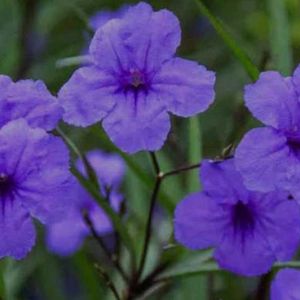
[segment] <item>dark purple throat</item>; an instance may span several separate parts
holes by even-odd
[[[234,229],[235,232],[244,235],[248,233],[252,232],[255,226],[255,213],[251,204],[246,204],[241,201],[238,201],[232,208],[232,215],[231,213],[232,222]]]
[[[7,196],[13,192],[14,186],[15,186],[14,181],[11,176],[7,175],[4,173],[0,173],[0,197],[2,198]]]
[[[287,137],[287,144],[291,151],[298,156],[299,154],[300,156],[300,137],[298,136],[289,136],[291,137]]]
[[[135,93],[142,91],[146,92],[147,91],[149,86],[147,80],[147,76],[143,73],[145,72],[135,69],[124,73],[122,76],[121,81],[122,88],[123,88],[125,92],[131,91]]]

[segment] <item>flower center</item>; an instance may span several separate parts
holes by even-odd
[[[296,136],[291,136],[287,138],[287,144],[288,146],[294,154],[299,155],[300,155],[300,137]]]
[[[255,215],[253,209],[250,205],[251,204],[245,204],[241,201],[239,201],[233,206],[232,213],[232,219],[233,225],[235,232],[239,231],[243,235],[246,233],[250,232],[254,229],[255,223]]]
[[[11,177],[4,173],[0,173],[0,197],[6,196],[7,195],[12,192],[14,184],[14,183]]]
[[[146,90],[147,88],[146,76],[145,75],[142,71],[135,69],[130,70],[130,71],[123,75],[122,82],[123,82],[122,85],[125,91],[132,91],[136,93],[137,92],[141,90]]]
[[[131,74],[131,85],[135,88],[139,88],[139,87],[144,85],[145,84],[144,77],[142,73],[138,71],[133,71]]]

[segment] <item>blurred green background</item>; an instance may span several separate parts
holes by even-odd
[[[236,144],[248,128],[257,125],[243,106],[243,86],[252,81],[243,66],[202,13],[194,0],[149,0],[155,9],[166,8],[171,10],[180,18],[182,29],[182,43],[178,51],[180,56],[198,61],[217,73],[216,102],[205,114],[189,119],[172,118],[173,127],[167,143],[157,156],[164,172],[180,166],[201,161],[202,157],[215,158],[230,144]],[[137,3],[137,1],[105,0],[0,0],[0,73],[9,75],[16,79],[24,78],[43,79],[54,95],[79,65],[61,65],[61,60],[83,54],[92,35],[88,22],[89,18],[99,10],[108,9],[115,10],[123,4]],[[147,271],[151,269],[160,256],[165,260],[185,262],[176,266],[180,272],[151,295],[146,299],[198,299],[203,300],[221,299],[225,300],[262,299],[268,296],[259,294],[259,286],[266,283],[259,278],[245,279],[223,272],[208,274],[200,272],[189,272],[199,265],[207,253],[192,253],[174,244],[172,232],[172,212],[177,202],[185,195],[200,188],[197,170],[164,180],[159,199],[159,205],[154,222],[155,230],[147,262]],[[16,262],[6,259],[1,261],[0,289],[4,299],[71,300],[114,299],[94,267],[94,261],[108,268],[106,260],[93,241],[87,241],[83,249],[73,257],[61,258],[50,254],[45,248],[43,228],[39,227],[39,239],[36,247],[24,261]],[[203,1],[212,13],[223,21],[227,30],[260,70],[278,69],[287,76],[300,60],[300,0],[209,0]],[[126,156],[128,167],[123,189],[126,200],[127,217],[125,221],[135,239],[135,247],[140,253],[151,190],[154,180],[154,173],[147,153],[140,153],[130,157]],[[97,148],[109,151],[116,151],[99,125],[84,129],[61,125],[82,152]],[[112,274],[118,286],[119,278]]]

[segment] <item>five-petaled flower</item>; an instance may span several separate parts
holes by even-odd
[[[278,72],[272,71],[265,72],[261,74],[259,79],[256,83],[246,86],[245,93],[245,101],[247,106],[254,116],[264,123],[267,127],[257,128],[253,129],[246,134],[237,148],[236,153],[236,166],[243,176],[246,186],[250,189],[265,192],[273,191],[277,189],[287,190],[297,199],[299,199],[300,193],[299,187],[300,181],[300,66],[295,71],[292,77],[282,77]]]
[[[201,170],[201,177],[204,191],[189,195],[177,206],[175,214],[175,236],[177,241],[189,248],[194,249],[215,248],[214,256],[221,267],[236,273],[247,276],[252,276],[262,274],[268,271],[276,260],[287,260],[291,259],[299,244],[300,238],[300,208],[296,202],[288,200],[288,194],[284,192],[259,193],[247,190],[243,184],[241,176],[235,169],[233,158],[222,162],[214,162],[204,161]]]
[[[80,126],[87,126],[102,120],[104,128],[113,142],[124,151],[132,153],[142,150],[157,150],[162,147],[170,129],[169,112],[179,116],[188,117],[204,111],[213,102],[215,77],[214,73],[192,61],[173,56],[180,42],[181,35],[179,21],[171,12],[164,10],[153,12],[151,6],[145,3],[141,3],[128,9],[123,17],[111,20],[98,29],[90,45],[91,65],[77,70],[59,92],[59,98],[65,110],[64,120],[68,123]]]
[[[42,128],[34,129],[28,126],[27,122],[23,119],[19,119],[8,123],[1,128],[0,133],[0,252],[0,258],[10,256],[19,259],[23,258],[31,249],[35,242],[35,230],[32,222],[32,218],[36,218],[43,223],[48,223],[53,222],[62,217],[68,204],[72,201],[70,192],[73,184],[72,176],[69,171],[69,154],[67,149],[63,142],[58,138],[48,134]]]
[[[86,191],[78,183],[73,192],[73,203],[66,215],[65,218],[48,226],[47,243],[50,250],[60,255],[64,256],[73,254],[81,245],[85,237],[91,233],[82,214],[87,213],[97,233],[101,235],[111,232],[113,229],[110,219],[105,213]],[[89,162],[93,167],[97,175],[101,191],[102,197],[107,197],[112,207],[118,212],[123,198],[118,190],[124,175],[125,167],[123,160],[118,155],[112,154],[107,154],[96,150],[88,153],[87,158]],[[77,164],[80,171],[85,174],[84,166],[80,160]]]
[[[300,299],[300,271],[292,269],[287,268],[280,271],[278,273],[272,283],[271,288],[271,300],[295,300]]]

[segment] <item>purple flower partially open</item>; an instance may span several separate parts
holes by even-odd
[[[259,79],[256,83],[246,86],[245,91],[245,100],[247,106],[254,116],[264,123],[267,127],[253,129],[244,136],[236,151],[236,164],[244,179],[246,186],[250,189],[265,192],[273,191],[277,189],[283,189],[288,191],[295,197],[300,199],[299,187],[300,181],[300,83],[300,65],[291,77],[284,78],[278,72],[270,71],[262,73]]]
[[[272,283],[271,288],[271,300],[295,300],[300,299],[300,271],[292,269],[287,269],[280,270],[278,273]]]
[[[51,224],[48,228],[47,243],[50,250],[60,255],[65,256],[73,254],[80,247],[84,240],[90,233],[90,231],[83,218],[83,212],[88,213],[89,216],[98,234],[101,235],[111,232],[113,228],[110,219],[88,193],[77,183],[73,192],[74,200],[74,204],[69,210],[64,219],[58,222]],[[118,155],[112,154],[106,154],[99,151],[93,151],[88,153],[87,158],[90,163],[93,167],[97,175],[103,197],[107,197],[109,192],[109,201],[114,210],[119,211],[121,203],[123,199],[122,195],[118,192],[125,170],[125,165],[123,161]],[[81,161],[78,161],[77,165],[80,171],[85,175],[84,167]]]
[[[188,117],[204,111],[213,102],[215,75],[204,67],[194,62],[173,56],[180,43],[180,28],[178,19],[170,12],[164,9],[154,13],[151,6],[145,3],[141,3],[128,9],[127,13],[121,18],[111,20],[97,30],[90,46],[90,54],[93,61],[92,65],[78,69],[59,92],[59,98],[65,110],[64,120],[68,123],[80,126],[87,126],[102,120],[104,128],[113,142],[124,151],[132,153],[142,150],[157,150],[162,147],[170,129],[169,112],[179,116]]]
[[[191,249],[197,250],[211,247],[215,248],[214,256],[221,267],[230,271],[247,276],[259,275],[267,272],[275,261],[291,259],[296,250],[300,240],[300,208],[296,202],[288,200],[288,193],[274,192],[265,194],[247,190],[243,184],[241,176],[234,167],[234,160],[230,159],[223,162],[214,162],[204,161],[201,168],[201,176],[203,187],[203,192],[194,193],[186,197],[176,208],[174,224],[175,228],[175,236],[177,241]]]
[[[26,119],[26,120],[31,127],[38,127],[47,130],[51,130],[55,128],[58,122],[62,118],[63,110],[55,97],[51,95],[44,83],[42,81],[24,80],[13,82],[8,76],[0,75],[0,113],[1,117],[0,122],[0,127],[1,127],[10,121],[22,118]]]
[[[63,142],[58,138],[50,135],[41,129],[33,129],[29,127],[24,119],[19,119],[8,123],[1,128],[0,133],[0,258],[8,256],[18,259],[24,258],[34,245],[36,236],[32,220],[32,218],[36,218],[43,223],[48,223],[53,222],[62,217],[68,204],[71,202],[70,191],[72,184],[72,177],[69,171],[69,156],[68,151]]]

